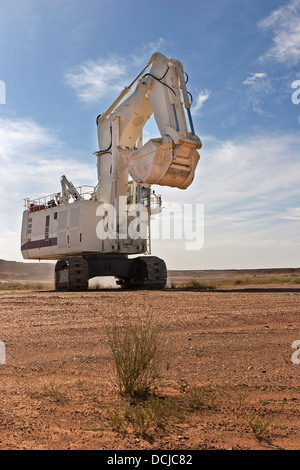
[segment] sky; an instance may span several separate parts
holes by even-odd
[[[0,259],[23,261],[20,249],[20,236],[24,197],[34,198],[60,191],[60,176],[64,174],[77,186],[97,184],[96,161],[93,153],[98,150],[96,117],[107,109],[124,87],[129,85],[156,51],[181,61],[189,77],[188,89],[193,98],[192,114],[195,130],[202,142],[201,156],[192,185],[186,191],[165,187],[154,187],[162,197],[166,212],[171,204],[186,208],[192,204],[203,209],[204,216],[194,226],[204,240],[192,249],[187,249],[186,240],[155,238],[152,243],[152,254],[164,258],[169,269],[233,269],[287,267],[299,267],[300,238],[300,0],[154,0],[150,2],[141,0],[0,0],[0,224]],[[151,120],[145,128],[144,139],[160,136],[155,121]]]

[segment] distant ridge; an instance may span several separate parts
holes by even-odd
[[[293,279],[300,278],[300,268],[267,268],[263,269],[222,269],[218,270],[214,269],[198,270],[168,270],[168,276],[169,280],[182,281],[194,279],[201,280],[221,280],[243,278],[241,279],[250,278],[263,279],[280,278]],[[0,258],[0,282],[11,281],[30,281],[53,282],[54,274],[55,261],[47,263],[43,262],[27,262],[7,261]]]
[[[7,261],[0,258],[0,282],[9,281],[31,281],[52,282],[53,280],[55,263],[49,263],[37,262],[31,263],[12,261]]]
[[[179,277],[184,278],[220,280],[225,280],[229,278],[233,279],[238,278],[253,277],[258,279],[273,278],[289,278],[300,277],[300,268],[258,268],[254,269],[226,269],[188,270],[168,270],[168,276],[174,278],[178,278]]]

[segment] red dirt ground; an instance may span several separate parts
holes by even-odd
[[[292,363],[292,355],[298,357],[291,344],[300,338],[300,287],[290,284],[228,287],[211,291],[166,290],[157,292],[138,291],[134,292],[107,289],[73,293],[49,291],[0,291],[0,340],[6,344],[6,363],[0,366],[0,449],[110,449],[138,450],[147,449],[276,449],[298,449],[300,430],[299,408],[300,400],[299,378],[300,364]],[[148,308],[163,324],[160,341],[160,373],[156,393],[161,397],[173,397],[181,408],[181,415],[170,417],[164,425],[147,434],[141,434],[124,420],[125,409],[132,405],[116,388],[110,351],[104,325],[126,313],[136,319]],[[190,406],[188,390],[194,386],[211,388],[216,392],[214,400],[197,409]],[[258,440],[248,422],[251,416],[257,418],[259,424],[270,422]],[[123,419],[122,431],[116,429],[111,417],[117,411]]]

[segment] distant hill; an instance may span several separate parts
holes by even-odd
[[[28,262],[29,263],[24,262],[8,261],[0,259],[0,282],[9,281],[30,281],[51,282],[53,281],[54,273],[54,269],[55,263],[51,263],[35,262],[34,263]]]
[[[231,279],[245,280],[243,279],[269,280],[280,279],[281,281],[300,280],[300,268],[272,268],[270,269],[227,269],[221,270],[168,270],[168,278],[170,282],[184,282],[188,280],[209,281],[221,281]],[[0,282],[11,281],[28,281],[53,282],[55,262],[25,262],[7,261],[0,258]]]

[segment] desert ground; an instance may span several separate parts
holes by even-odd
[[[300,420],[299,412],[300,398],[299,376],[300,368],[295,341],[300,341],[300,269],[283,270],[211,271],[169,272],[168,287],[162,291],[128,291],[96,284],[88,292],[57,292],[47,283],[22,289],[4,283],[0,292],[0,339],[6,346],[5,364],[0,364],[0,450],[110,449],[125,450],[167,449],[186,450],[299,450]],[[161,404],[169,404],[168,412],[157,422],[146,416],[146,399],[133,399],[121,393],[117,386],[113,360],[106,328],[128,316],[136,322],[149,311],[162,327],[158,339],[158,375],[149,396]],[[0,277],[2,282],[15,280],[13,274]],[[142,424],[138,419],[137,410],[144,411]],[[22,273],[18,278],[25,282]]]

